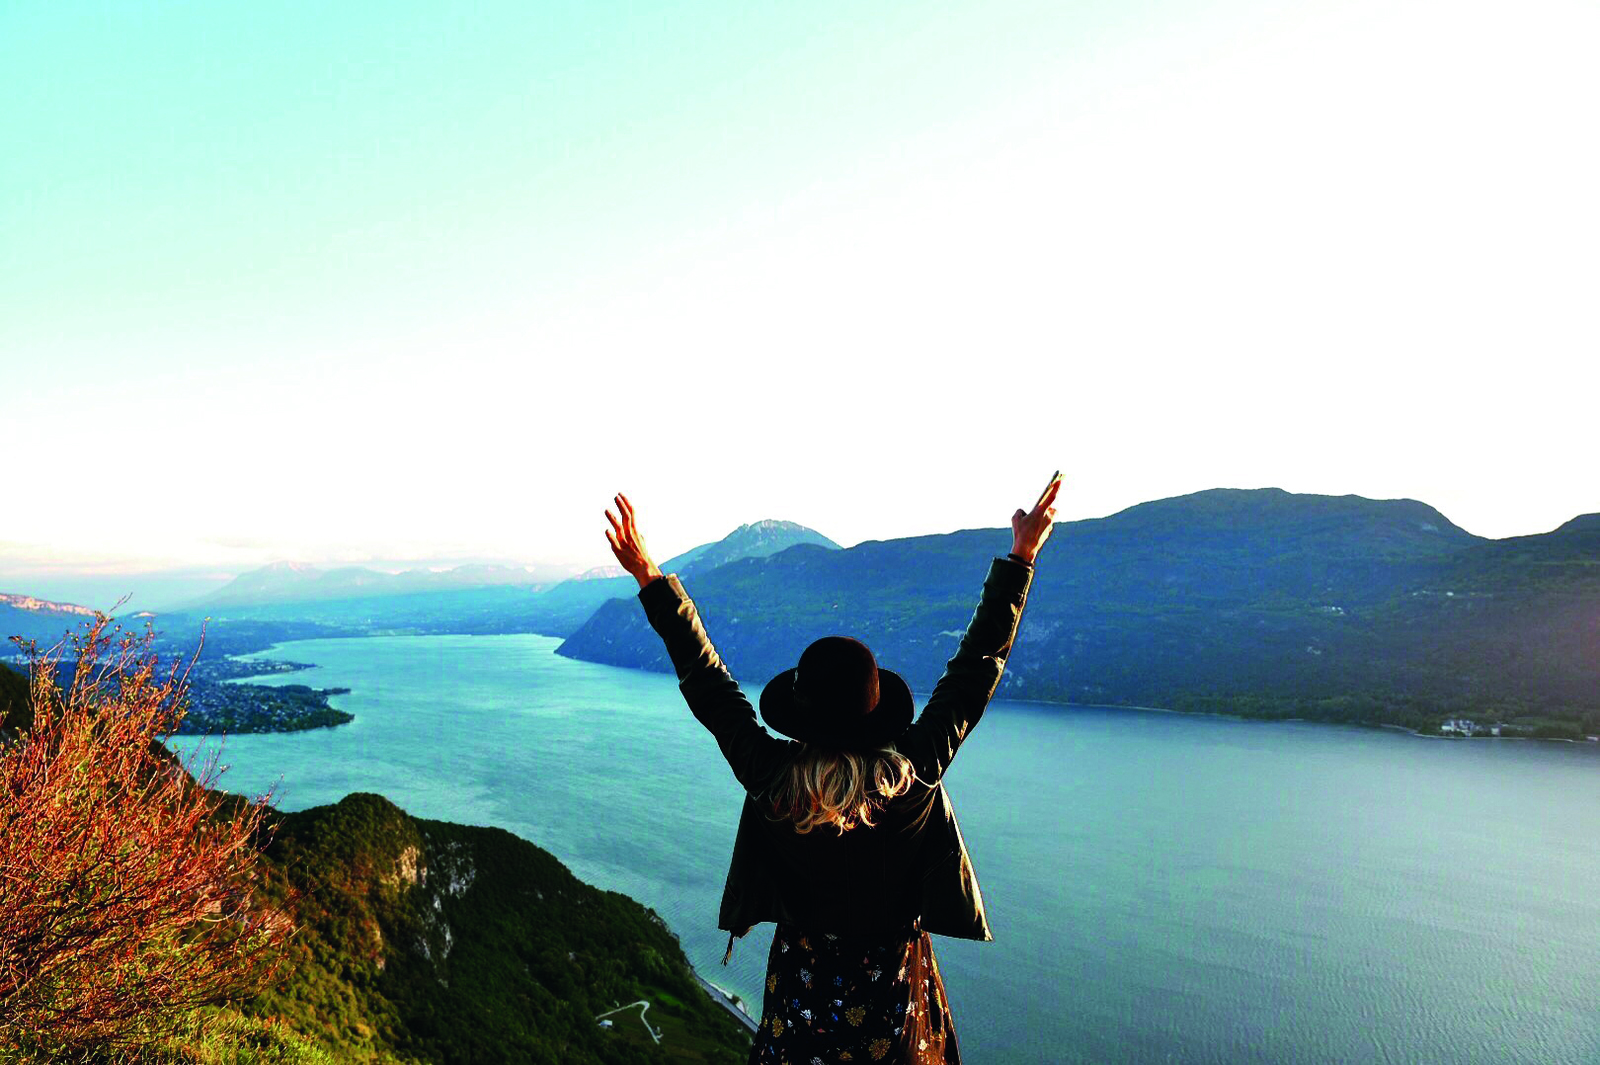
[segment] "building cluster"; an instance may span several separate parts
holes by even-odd
[[[1454,718],[1444,721],[1440,726],[1440,733],[1470,736],[1478,735],[1497,736],[1501,735],[1502,726],[1497,723],[1480,723],[1466,718]]]
[[[326,697],[330,692],[299,686],[281,688],[242,684],[223,684],[201,681],[190,684],[188,709],[180,731],[187,733],[254,733],[295,731],[338,724],[351,720],[351,715],[330,707]]]

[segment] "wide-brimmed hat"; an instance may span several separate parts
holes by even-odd
[[[803,653],[797,666],[782,672],[768,682],[760,697],[760,712],[769,727],[802,742],[830,748],[861,750],[880,748],[898,738],[911,723],[914,710],[912,693],[901,675],[878,666],[872,652],[860,641],[844,636],[826,636],[812,643]]]

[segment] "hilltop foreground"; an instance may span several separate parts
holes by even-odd
[[[749,1051],[749,1031],[700,986],[675,937],[657,915],[626,896],[583,884],[550,853],[504,830],[413,818],[379,795],[353,794],[332,805],[291,813],[269,811],[261,832],[253,906],[274,912],[294,927],[280,979],[256,999],[203,1013],[207,1028],[84,1061],[147,1064],[228,1062],[528,1063],[630,1065],[740,1062]],[[33,729],[26,678],[0,664],[0,746]],[[614,1014],[611,1028],[602,1028],[596,1015],[644,1001],[653,1037],[637,1010]],[[42,1060],[7,1044],[0,1029],[0,1062]],[[183,772],[162,752],[159,772]]]

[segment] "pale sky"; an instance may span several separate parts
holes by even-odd
[[[494,560],[608,562],[601,511],[617,488],[630,492],[660,558],[765,516],[801,521],[844,543],[1002,524],[1063,467],[1062,517],[1095,517],[1149,499],[1220,486],[1423,499],[1475,534],[1540,533],[1600,504],[1591,461],[1599,367],[1600,4],[1111,0],[1096,3],[650,4],[92,4],[12,1],[0,12],[0,407],[11,485],[0,514],[0,591],[80,573],[185,567],[222,574],[274,561]]]

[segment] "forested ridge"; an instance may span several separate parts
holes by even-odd
[[[1580,517],[1547,534],[1494,541],[1471,535],[1421,502],[1221,489],[1143,504],[1105,518],[1061,524],[1039,560],[1024,621],[1002,685],[1001,696],[1083,704],[1141,706],[1429,728],[1463,716],[1506,724],[1509,733],[1574,738],[1600,733],[1600,514]],[[1008,551],[1010,530],[981,529],[856,545],[840,552],[797,547],[768,558],[737,561],[685,581],[718,647],[737,677],[758,684],[790,665],[809,640],[835,631],[857,636],[922,692],[932,687],[963,632],[990,559]],[[638,668],[669,669],[658,640],[633,601],[606,602],[559,650],[563,655]]]

